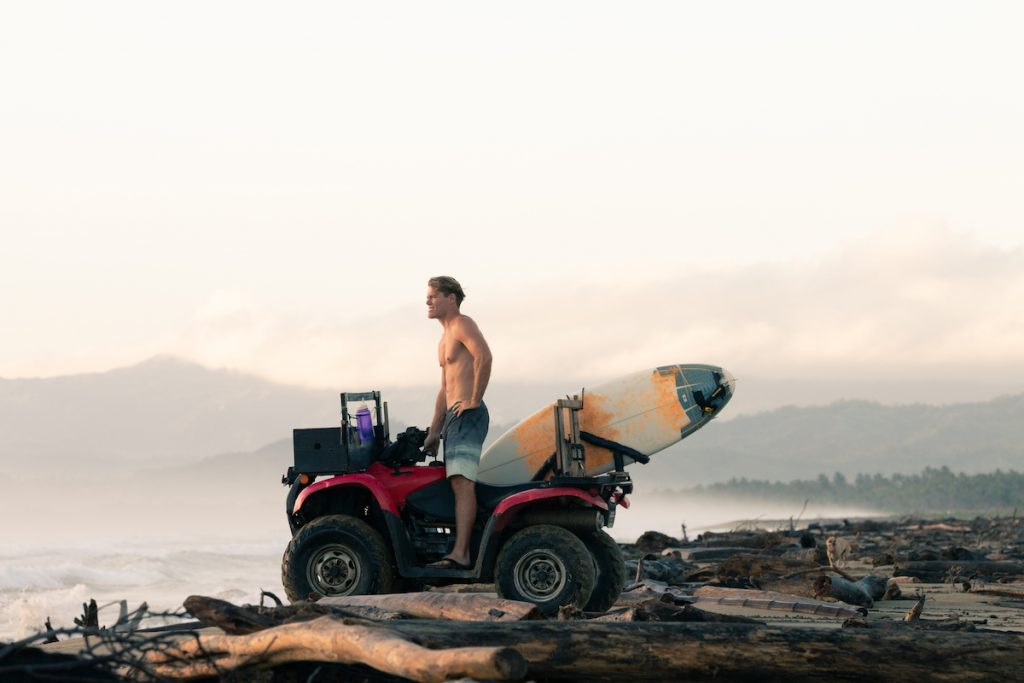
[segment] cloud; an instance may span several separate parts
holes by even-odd
[[[681,263],[678,276],[653,283],[634,284],[611,277],[603,283],[559,286],[527,283],[467,301],[464,311],[478,321],[496,355],[495,380],[542,382],[567,379],[591,382],[640,368],[672,362],[708,362],[729,367],[735,374],[780,377],[797,372],[841,378],[928,376],[935,373],[998,372],[1024,376],[1024,251],[983,247],[970,236],[936,226],[918,226],[892,234],[875,234],[810,262],[736,267]],[[418,385],[437,382],[436,345],[441,328],[426,318],[419,301],[375,316],[348,319],[340,306],[315,320],[262,307],[238,294],[219,293],[196,316],[175,352],[210,365],[232,367],[281,380],[321,386]]]

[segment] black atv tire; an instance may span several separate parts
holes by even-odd
[[[379,533],[364,521],[348,515],[332,515],[319,518],[302,527],[287,546],[282,561],[282,583],[290,602],[306,601],[313,592],[324,596],[361,595],[391,592],[393,573],[389,551]]]
[[[621,548],[605,531],[600,530],[582,535],[580,537],[593,557],[597,571],[597,577],[594,589],[589,600],[583,609],[588,612],[604,612],[611,608],[620,596],[624,586],[626,577],[626,570]]]
[[[555,614],[560,606],[573,605],[581,609],[588,603],[596,581],[596,573],[593,559],[583,542],[571,532],[561,527],[550,525],[533,525],[518,531],[503,545],[497,556],[495,567],[495,585],[499,597],[535,603],[542,613],[549,616]]]

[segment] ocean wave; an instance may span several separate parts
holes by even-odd
[[[258,602],[261,588],[281,594],[280,559],[284,544],[256,542],[231,545],[202,543],[191,546],[141,546],[114,552],[108,548],[79,549],[5,546],[0,554],[0,640],[23,637],[40,630],[48,616],[55,627],[72,627],[74,618],[82,613],[82,605],[95,598],[100,605],[128,600],[128,609],[133,610],[144,601],[155,611],[180,611],[183,599],[191,594],[201,594],[241,603]],[[117,619],[117,608],[113,606],[101,612],[101,624],[112,624]]]

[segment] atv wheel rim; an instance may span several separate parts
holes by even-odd
[[[546,550],[533,550],[526,554],[516,562],[513,572],[514,585],[518,593],[530,601],[537,602],[544,602],[556,596],[566,585],[568,574],[564,563],[557,556]]]
[[[361,573],[361,568],[359,562],[348,547],[337,545],[331,545],[322,549],[315,554],[308,565],[308,579],[310,584],[316,591],[326,595],[347,595],[353,591],[359,580]]]

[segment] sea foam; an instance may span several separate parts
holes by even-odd
[[[130,611],[145,601],[153,612],[180,612],[183,599],[192,594],[201,594],[241,603],[259,602],[261,588],[281,595],[280,562],[283,545],[276,541],[240,543],[202,543],[187,545],[135,545],[119,549],[113,547],[99,548],[0,546],[0,641],[25,637],[41,630],[48,616],[54,628],[71,628],[75,617],[82,614],[83,604],[94,598],[101,607],[100,625],[110,625],[116,622],[120,600],[125,600]]]

